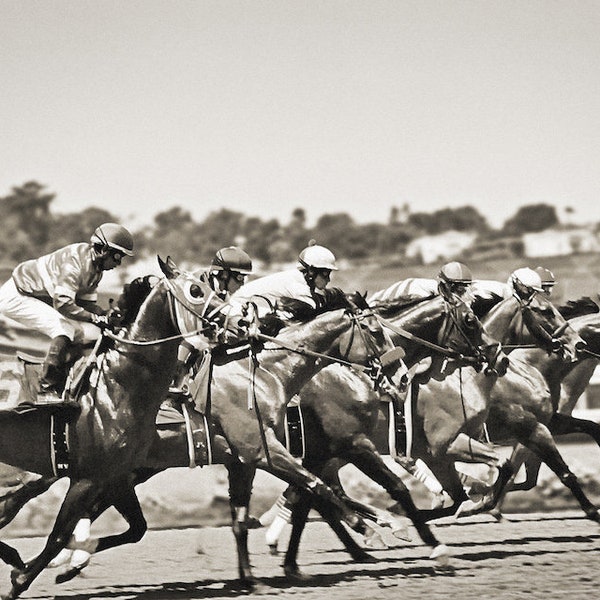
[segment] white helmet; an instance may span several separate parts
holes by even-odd
[[[336,260],[334,254],[328,249],[319,245],[313,245],[305,248],[299,255],[299,266],[302,268],[308,268],[310,267],[318,269],[338,270],[335,261]]]
[[[541,277],[536,271],[530,268],[524,267],[515,270],[510,276],[508,282],[515,290],[520,283],[520,285],[533,291],[543,292]]]

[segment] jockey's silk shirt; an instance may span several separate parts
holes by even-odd
[[[408,296],[412,295],[420,297],[425,297],[438,294],[438,283],[436,279],[420,278],[409,278],[396,282],[386,289],[376,292],[369,298],[369,302],[383,302],[397,299],[402,296]],[[512,288],[507,284],[492,280],[474,280],[470,289],[471,295],[475,298],[490,299],[494,296],[505,298],[512,296]]]
[[[253,302],[257,305],[259,316],[263,316],[271,311],[280,298],[287,297],[302,301],[314,308],[318,308],[318,301],[317,292],[312,292],[301,271],[295,268],[265,276],[245,284],[231,296],[230,301],[232,305],[232,314],[237,314],[246,303]]]
[[[69,245],[36,259],[32,259],[19,264],[11,274],[19,293],[37,298],[49,304],[66,316],[79,320],[88,320],[89,312],[75,303],[78,301],[97,302],[97,288],[104,272],[93,263],[94,254],[92,247],[89,243],[84,242]]]

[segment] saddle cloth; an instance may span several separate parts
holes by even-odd
[[[182,401],[178,399],[168,398],[160,407],[156,421],[158,431],[178,428],[184,423],[188,449],[189,467],[191,468],[213,464],[213,450],[214,432],[205,414],[198,411],[191,399],[187,398]]]

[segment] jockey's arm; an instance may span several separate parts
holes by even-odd
[[[52,300],[54,309],[67,318],[79,321],[90,322],[94,322],[95,315],[104,314],[101,308],[93,303],[96,307],[96,310],[92,309],[89,305],[87,307],[81,306],[76,302],[75,298],[67,293],[61,293],[58,289]],[[85,301],[91,304],[93,304],[89,301]]]

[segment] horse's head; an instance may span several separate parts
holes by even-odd
[[[568,321],[573,328],[582,338],[586,343],[586,347],[583,351],[584,355],[586,352],[590,353],[594,353],[589,356],[600,355],[600,313],[596,312],[595,313],[587,314],[575,317]]]
[[[158,256],[158,263],[165,276],[156,283],[143,303],[129,333],[129,337],[142,337],[147,338],[159,335],[177,338],[180,342],[182,337],[193,335],[204,337],[207,345],[213,344],[220,320],[224,320],[219,311],[225,306],[212,289],[194,274],[178,268],[169,256],[165,262]],[[152,332],[146,330],[152,328]]]
[[[585,348],[585,342],[574,330],[553,304],[546,294],[536,293],[525,302],[514,296],[508,298],[497,304],[483,320],[485,328],[491,336],[501,341],[504,347],[534,344],[544,349],[550,353],[558,353],[566,360],[574,360],[578,352]]]
[[[340,335],[337,341],[339,357],[348,361],[371,365],[373,369],[373,375],[377,380],[377,374],[379,370],[385,375],[391,378],[400,367],[404,354],[403,349],[394,345],[391,338],[367,301],[365,296],[356,291],[353,295],[337,294],[331,308],[344,305],[344,313],[350,321],[352,326]]]
[[[393,333],[393,341],[403,346],[407,354],[406,363],[413,364],[427,357],[432,358],[432,365],[427,375],[442,378],[461,365],[471,365],[479,369],[486,363],[488,373],[505,374],[508,362],[498,343],[488,335],[468,303],[463,301],[449,302],[442,297],[436,295],[417,300],[410,303],[404,298],[378,306],[377,311]]]

